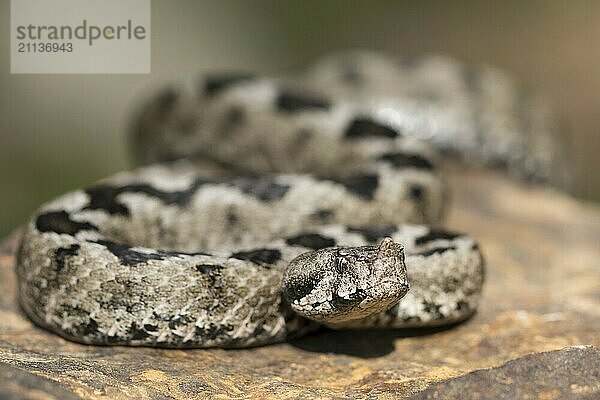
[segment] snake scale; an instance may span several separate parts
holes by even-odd
[[[448,197],[436,150],[486,165],[501,165],[532,180],[553,181],[560,150],[553,136],[553,123],[547,111],[497,70],[469,67],[448,58],[436,56],[407,60],[366,52],[350,52],[325,57],[302,71],[272,78],[229,73],[190,79],[159,93],[142,107],[133,127],[132,144],[138,160],[148,165],[112,176],[94,185],[65,195],[40,207],[25,226],[16,266],[22,307],[34,322],[71,340],[91,344],[173,347],[246,347],[283,341],[325,326],[336,329],[426,327],[447,325],[466,319],[477,310],[484,278],[484,261],[476,241],[468,235],[439,228]]]

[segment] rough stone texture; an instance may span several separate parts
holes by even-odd
[[[600,350],[590,346],[575,346],[559,350],[532,354],[510,361],[499,367],[474,371],[464,376],[431,385],[428,389],[413,397],[414,400],[437,399],[464,399],[467,392],[471,398],[480,399],[569,399],[581,398],[596,399],[600,396]]]
[[[394,398],[415,396],[422,398],[465,398],[530,398],[535,399],[600,398],[600,351],[593,347],[568,347],[576,345],[600,346],[600,245],[600,209],[546,189],[534,188],[512,182],[493,172],[463,170],[454,168],[450,179],[453,190],[453,206],[449,216],[448,227],[469,232],[479,239],[488,263],[487,280],[480,312],[465,323],[446,330],[408,331],[366,331],[344,332],[323,331],[290,343],[245,350],[197,350],[185,351],[142,348],[94,347],[71,343],[34,326],[22,313],[15,302],[14,253],[17,235],[4,242],[0,256],[0,398],[62,399],[77,398],[145,399],[246,398]]]

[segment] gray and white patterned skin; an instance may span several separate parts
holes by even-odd
[[[478,306],[484,275],[484,262],[476,242],[470,236],[419,224],[438,224],[444,213],[446,187],[437,169],[436,155],[425,145],[376,117],[380,110],[367,102],[351,102],[333,93],[325,99],[303,85],[278,79],[227,77],[186,83],[155,98],[142,111],[134,140],[139,158],[155,161],[183,158],[191,159],[155,164],[115,175],[95,185],[58,198],[37,210],[25,228],[17,263],[20,300],[25,312],[37,323],[65,337],[82,343],[171,347],[243,347],[272,343],[298,336],[324,325],[334,328],[430,327],[449,324],[469,318]]]
[[[568,185],[568,167],[565,144],[560,134],[560,124],[547,103],[501,70],[487,66],[474,67],[443,55],[431,55],[409,58],[402,58],[369,51],[352,51],[328,55],[315,62],[300,78],[307,87],[324,90],[332,95],[361,103],[370,102],[378,109],[379,120],[397,129],[405,135],[425,140],[446,154],[458,156],[468,162],[504,168],[511,173],[533,181],[562,186]]]
[[[277,136],[280,148],[268,147],[281,154],[298,147],[292,140],[316,140],[323,144],[320,152],[292,158],[293,165],[278,163],[278,167],[295,172],[313,164],[339,171],[345,152],[362,155],[362,149],[353,145],[332,153],[325,150],[332,146],[341,147],[335,133],[353,117],[364,117],[395,130],[399,136],[427,141],[447,156],[459,157],[469,163],[503,168],[512,174],[534,181],[565,187],[569,182],[568,147],[560,134],[559,120],[543,99],[525,88],[502,71],[492,67],[474,67],[442,55],[403,58],[370,51],[351,51],[326,55],[298,73],[284,75],[276,80],[257,80],[246,74],[225,74],[203,82],[191,79],[176,90],[163,92],[162,102],[155,102],[139,124],[134,149],[140,160],[146,163],[182,157],[206,156],[215,140],[220,140],[223,132],[234,132],[247,140],[239,143],[253,150],[261,151],[263,143]],[[217,157],[242,156],[242,165],[260,171],[273,168],[264,160],[248,160],[235,149],[221,149]],[[294,129],[305,129],[306,135],[297,135]],[[290,114],[294,114],[294,124],[288,124]],[[280,117],[272,118],[274,108]],[[168,109],[166,122],[164,109]],[[388,137],[380,132],[378,137]],[[210,101],[217,96],[219,101]]]

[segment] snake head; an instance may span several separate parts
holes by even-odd
[[[353,320],[363,318],[375,313],[385,311],[394,305],[408,292],[409,288],[404,257],[403,246],[386,237],[378,246],[342,247],[334,247],[303,253],[290,262],[283,279],[283,292],[285,298],[294,311],[308,318],[325,324],[334,325]]]

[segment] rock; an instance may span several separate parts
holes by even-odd
[[[0,363],[0,398],[4,400],[34,399],[65,400],[78,399],[78,397],[63,384],[46,378],[41,377],[29,372],[16,368],[4,363]]]
[[[493,172],[451,167],[450,181],[454,198],[447,226],[452,229],[467,231],[478,238],[488,262],[488,270],[480,312],[464,323],[447,329],[407,330],[322,331],[289,343],[245,350],[175,350],[115,347],[92,347],[69,342],[33,325],[23,314],[16,303],[16,283],[13,266],[18,233],[3,243],[0,253],[0,398],[25,398],[198,399],[210,397],[291,398],[436,398],[497,398],[529,397],[538,399],[571,398],[599,398],[600,296],[600,207],[581,203],[549,189],[524,186]]]
[[[462,376],[432,385],[425,391],[411,398],[415,400],[436,399],[464,399],[467,393],[471,398],[500,400],[509,399],[537,398],[546,400],[559,399],[563,400],[585,398],[598,398],[600,394],[600,350],[590,346],[575,346],[560,350],[531,354],[508,362],[498,367],[475,371]]]

